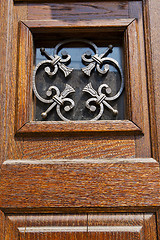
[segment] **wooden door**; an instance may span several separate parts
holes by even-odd
[[[159,65],[159,16],[160,4],[157,0],[131,1],[57,1],[7,0],[1,2],[1,102],[1,179],[0,187],[1,191],[0,202],[0,239],[8,239],[12,240],[23,239],[109,239],[114,240],[135,239],[156,240],[160,239],[159,230],[159,212],[160,200],[159,193],[160,189],[159,160],[160,155],[159,146],[160,131],[159,124],[159,79],[160,74]],[[50,43],[52,38],[56,41],[74,37],[78,39],[82,35],[90,40],[99,41],[108,37],[115,45],[121,41],[123,48],[124,74],[125,84],[125,118],[120,120],[86,121],[36,121],[34,114],[35,110],[32,81],[36,46]]]

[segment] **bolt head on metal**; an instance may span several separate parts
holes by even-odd
[[[44,120],[47,116],[47,113],[45,112],[44,111],[41,115]]]

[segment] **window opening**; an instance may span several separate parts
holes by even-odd
[[[69,39],[59,43],[53,48],[36,48],[36,65],[33,76],[33,90],[36,97],[35,99],[35,120],[42,121],[46,121],[93,120],[107,120],[124,119],[124,80],[122,67],[123,51],[121,46],[116,46],[108,45],[108,47],[104,46],[96,46],[96,44],[90,41],[82,39]]]

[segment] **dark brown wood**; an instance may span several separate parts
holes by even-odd
[[[7,158],[11,158],[15,155],[15,158],[21,158],[22,154],[22,147],[20,141],[15,141],[14,137],[15,131],[14,127],[15,121],[15,99],[17,94],[16,90],[17,82],[17,62],[18,58],[17,56],[18,42],[17,37],[18,39],[18,22],[22,17],[26,17],[27,7],[23,5],[22,7],[18,9],[13,6],[13,2],[6,1],[0,1],[1,19],[0,23],[1,33],[1,43],[0,54],[1,76],[1,95],[0,93],[1,99],[1,128],[0,126],[1,139],[0,162],[2,162]]]
[[[105,121],[90,121],[92,122],[86,121],[81,121],[61,122],[52,122],[48,121],[44,122],[32,121],[23,125],[18,131],[17,133],[68,133],[72,133],[76,132],[80,133],[89,132],[100,132],[104,133],[107,132],[111,132],[116,134],[119,132],[125,132],[125,134],[136,134],[141,133],[141,129],[131,121],[127,120],[107,120]]]
[[[128,207],[149,207],[160,206],[160,199],[158,194],[160,190],[159,164],[154,159],[120,159],[116,160],[98,159],[83,159],[81,160],[29,160],[16,160],[18,161],[11,160],[5,161],[2,166],[0,188],[3,193],[0,197],[1,205],[2,208],[32,208],[59,207]]]
[[[103,1],[93,2],[87,1],[79,2],[81,1],[70,2],[68,1],[63,3],[59,1],[57,2],[36,4],[34,3],[29,3],[28,6],[28,19],[34,20],[59,19],[64,20],[68,20],[68,19],[73,21],[82,20],[87,20],[88,18],[88,13],[91,20],[94,19],[118,18],[124,18],[128,17],[128,2],[126,1],[117,2],[115,1],[108,1],[110,2]]]
[[[39,0],[35,1],[0,1],[1,21],[1,46],[0,50],[1,66],[1,131],[1,157],[0,161],[4,163],[2,167],[0,203],[0,239],[52,239],[60,238],[57,234],[55,237],[52,232],[24,233],[24,228],[37,226],[44,230],[44,226],[49,225],[49,211],[52,218],[56,212],[61,212],[60,217],[69,218],[66,213],[72,212],[78,220],[76,212],[80,212],[90,220],[94,218],[90,223],[94,226],[98,217],[97,212],[104,212],[103,221],[99,224],[110,227],[110,233],[105,232],[105,237],[112,239],[145,239],[149,240],[160,239],[159,201],[159,168],[157,162],[145,159],[152,156],[159,161],[160,120],[159,122],[160,109],[159,78],[160,74],[159,61],[159,22],[160,3],[156,0],[130,1],[53,1],[48,2]],[[132,59],[132,67],[127,60],[125,65],[130,67],[128,80],[126,86],[131,90],[127,97],[128,109],[126,119],[132,119],[130,121],[106,123],[99,123],[100,129],[96,122],[85,127],[85,123],[72,126],[67,123],[65,129],[64,124],[56,124],[57,130],[42,136],[36,134],[40,129],[44,134],[45,129],[51,130],[51,125],[47,128],[46,122],[41,130],[39,123],[33,123],[31,103],[31,90],[27,82],[31,75],[32,47],[30,43],[32,30],[36,41],[40,36],[39,31],[44,32],[46,37],[47,31],[43,25],[35,27],[36,20],[46,20],[50,23],[56,22],[54,29],[59,40],[61,31],[69,37],[74,29],[78,30],[77,37],[83,32],[86,38],[88,31],[90,37],[95,39],[97,31],[99,39],[105,30],[109,35],[113,35],[114,44],[117,37],[122,38],[124,31],[129,32],[131,38],[126,37],[125,48],[129,47],[128,58]],[[139,233],[130,231],[130,233],[119,232],[113,233],[111,226],[127,226],[143,226]],[[87,235],[83,234],[77,235],[68,233],[68,237],[75,239],[102,239],[104,235],[91,232]],[[24,26],[22,32],[29,35],[22,40],[18,30],[18,22],[23,20],[26,24],[33,19],[31,32]],[[137,19],[128,25],[120,24],[121,19]],[[129,162],[118,162],[115,158],[132,157]],[[85,158],[84,162],[81,160],[64,162],[64,159]],[[20,40],[23,47],[22,54],[18,58],[18,49],[20,49]],[[58,160],[50,164],[44,160],[53,158]],[[24,159],[23,164],[17,164],[14,159]],[[103,27],[104,23],[111,21],[113,26]],[[143,162],[132,158],[137,156],[144,157]],[[15,127],[18,119],[18,125],[18,135],[15,136]],[[24,107],[22,112],[18,113],[18,104]],[[17,73],[19,58],[22,64],[19,68],[19,77]],[[8,159],[14,164],[3,162]],[[98,158],[97,163],[93,163],[95,157]],[[57,223],[62,226],[62,219]],[[18,90],[21,83],[25,85]],[[137,214],[142,211],[147,214]],[[20,84],[17,83],[22,75]],[[30,214],[36,211],[37,215]],[[17,226],[22,227],[20,232]],[[110,158],[105,163],[105,158]],[[67,237],[62,234],[62,239]],[[114,212],[107,215],[106,212]],[[140,113],[142,105],[142,116]],[[96,212],[94,217],[92,212]]]
[[[130,18],[132,19],[114,19],[98,20],[100,21],[94,20],[87,20],[74,22],[70,21],[56,20],[58,19],[52,20],[47,20],[49,21],[42,20],[44,21],[38,20],[27,20],[22,22],[34,33],[52,33],[55,31],[61,32],[62,31],[74,31],[84,29],[82,30],[87,32],[92,31],[101,31],[105,28],[106,32],[107,31],[113,30],[112,31],[120,30],[121,32],[125,30],[126,28],[134,19]]]
[[[29,122],[32,117],[32,78],[33,54],[33,38],[31,33],[29,29],[21,22],[20,23],[20,30],[19,51],[19,58],[18,75],[18,91],[17,93],[18,97],[17,102],[18,100],[17,107],[17,111],[16,109],[17,114],[17,118],[16,120],[17,124],[16,128],[18,129],[23,126],[26,122]]]

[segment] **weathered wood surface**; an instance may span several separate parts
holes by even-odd
[[[14,160],[5,161],[2,166],[0,188],[3,193],[0,197],[0,207],[5,208],[30,208],[65,207],[128,207],[151,207],[160,206],[160,198],[158,193],[160,192],[160,184],[159,165],[154,159],[120,159],[116,160],[98,159],[84,159],[80,160],[46,160],[42,161],[36,160]]]
[[[88,18],[88,14],[90,20],[94,19],[119,18],[124,18],[128,17],[128,2],[126,1],[116,2],[118,1],[108,1],[110,2],[102,1],[93,2],[86,1],[66,2],[62,2],[58,1],[53,3],[53,0],[52,3],[28,3],[28,19],[34,20],[53,19],[76,21],[79,20],[87,20]]]

